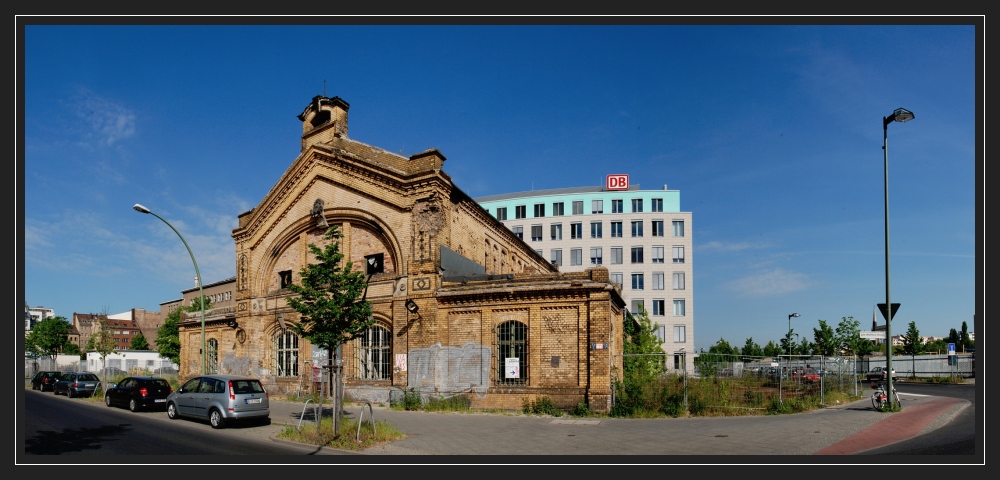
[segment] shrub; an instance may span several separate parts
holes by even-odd
[[[693,396],[689,398],[688,406],[689,404],[689,410],[691,414],[696,416],[702,414],[706,410],[707,406],[705,402],[701,398],[696,396]]]
[[[412,389],[408,389],[404,394],[403,405],[404,409],[408,411],[419,410],[422,406],[422,399],[420,393]]]
[[[580,401],[572,411],[571,414],[575,416],[585,417],[590,416],[591,412],[590,413],[589,406],[584,401]]]
[[[557,408],[549,396],[542,396],[532,401],[525,398],[522,403],[522,411],[526,414],[533,414],[559,416],[562,416],[562,411]]]
[[[763,394],[758,391],[748,390],[744,392],[743,399],[747,406],[752,407],[760,407],[763,403]]]

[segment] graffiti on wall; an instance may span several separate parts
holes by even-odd
[[[432,390],[444,395],[472,392],[481,398],[486,396],[489,384],[491,349],[485,345],[468,342],[461,347],[446,346],[436,343],[427,348],[410,349],[408,357],[408,387],[424,391]]]
[[[379,387],[363,385],[364,386],[348,387],[345,390],[345,396],[357,402],[382,403],[390,403],[390,389],[385,387]]]

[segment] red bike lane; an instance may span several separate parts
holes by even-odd
[[[906,408],[853,435],[814,453],[814,455],[850,455],[891,444],[917,436],[926,427],[936,419],[964,401],[956,398],[938,398],[931,401]]]

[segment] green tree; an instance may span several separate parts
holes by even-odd
[[[763,350],[760,345],[754,342],[753,341],[752,337],[746,338],[745,344],[740,353],[744,357],[762,357],[765,355]],[[744,361],[749,361],[749,358],[744,358]]]
[[[157,351],[162,358],[170,359],[172,363],[180,364],[179,320],[184,307],[179,307],[169,313],[157,330],[157,337],[155,341]]]
[[[730,345],[727,341],[722,338],[714,344],[715,345],[710,346],[708,353],[711,353],[723,355],[739,355],[739,349]]]
[[[801,342],[793,347],[793,353],[797,355],[811,355],[815,354],[815,345],[810,342],[806,337],[801,338]]]
[[[962,353],[964,353],[967,347],[971,347],[971,341],[969,336],[967,323],[964,320],[962,323],[960,340]]]
[[[182,313],[189,312],[201,311],[201,302],[203,298],[205,303],[205,310],[211,309],[211,301],[208,297],[194,297],[190,306],[180,306],[169,313],[157,330],[157,337],[155,341],[156,346],[156,350],[162,358],[166,358],[175,364],[180,364],[180,346],[179,325],[181,321]]]
[[[66,344],[64,345],[62,353],[69,355],[80,355],[83,353],[78,345],[74,343],[70,342],[66,342]]]
[[[791,355],[796,354],[796,346],[793,340],[795,334],[793,329],[788,331],[784,337],[780,340],[781,352],[782,355]]]
[[[938,353],[947,352],[947,343],[945,339],[939,338],[930,342],[929,342],[924,345],[924,353]]]
[[[70,325],[64,317],[60,316],[47,317],[36,323],[25,339],[25,348],[27,351],[37,355],[53,357],[62,352],[68,343],[68,336],[70,329]]]
[[[908,331],[902,336],[903,344],[903,353],[911,356],[911,376],[915,377],[915,355],[922,352],[924,346],[921,340],[920,333],[915,324],[912,320],[908,325]]]
[[[841,349],[833,328],[828,325],[826,321],[822,319],[818,321],[820,328],[814,328],[814,353],[826,356],[833,356],[839,354]]]
[[[626,383],[626,389],[631,384],[641,385],[649,383],[659,375],[662,371],[664,352],[661,347],[659,339],[656,334],[657,326],[649,317],[644,308],[640,306],[639,311],[632,314],[633,322],[625,322],[624,330],[625,340],[623,346],[624,359],[623,364],[623,378]]]
[[[835,338],[839,348],[849,354],[862,356],[871,353],[872,347],[871,341],[860,337],[860,321],[854,319],[853,316],[843,317],[842,318],[835,330],[836,335]]]
[[[772,340],[770,340],[763,350],[764,356],[769,357],[775,358],[780,355],[784,354],[785,350],[779,345]]]
[[[300,271],[301,284],[290,283],[287,289],[296,294],[288,299],[288,305],[300,314],[299,321],[291,325],[291,329],[314,345],[326,349],[330,361],[339,347],[362,333],[375,323],[370,302],[365,300],[367,281],[362,271],[354,271],[352,261],[341,266],[344,257],[339,248],[339,242],[342,237],[336,225],[329,228],[324,237],[328,242],[324,248],[309,243],[308,248],[318,262],[306,264]],[[339,419],[341,410],[340,405],[335,402],[335,420]],[[340,401],[339,394],[334,401]]]
[[[140,331],[137,335],[132,338],[130,345],[131,350],[149,350],[149,345],[147,340],[145,336]]]
[[[740,353],[739,349],[730,345],[724,338],[720,338],[714,345],[710,346],[707,353],[701,353],[694,361],[703,376],[708,377],[713,377],[721,365],[733,362]]]

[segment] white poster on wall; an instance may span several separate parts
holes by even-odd
[[[505,378],[510,379],[520,379],[519,370],[519,357],[511,357],[505,359]]]
[[[403,372],[407,371],[407,354],[395,354],[395,361],[394,366],[397,371]]]

